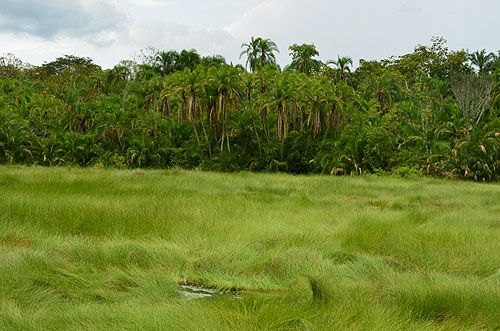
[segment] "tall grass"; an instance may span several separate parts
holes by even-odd
[[[21,167],[0,167],[0,330],[97,330],[236,330],[429,329],[446,330],[469,329],[494,329],[500,327],[500,204],[500,186],[426,178],[407,180],[389,177],[336,177],[238,173],[224,174],[174,170],[137,172],[121,170]],[[176,285],[185,282],[218,289],[242,291],[240,299],[225,295],[189,301],[183,300]]]

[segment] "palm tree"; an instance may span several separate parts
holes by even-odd
[[[242,101],[240,97],[243,83],[238,69],[229,65],[224,65],[220,67],[212,67],[211,70],[209,79],[210,83],[216,91],[217,95],[216,109],[211,115],[215,129],[216,134],[220,139],[221,153],[223,152],[225,139],[229,155],[231,153],[229,137],[229,130],[227,124],[229,114],[232,110],[240,108],[239,102]]]
[[[264,39],[260,38],[259,43],[259,57],[258,64],[261,66],[268,64],[274,64],[276,63],[276,59],[274,53],[275,52],[279,53],[279,49],[278,49],[276,44],[270,39]]]
[[[495,57],[493,53],[489,53],[487,54],[485,49],[482,49],[484,50],[473,52],[475,53],[470,54],[470,60],[472,64],[478,67],[478,71],[480,75],[487,67],[488,67],[490,63],[494,58]]]
[[[198,64],[201,64],[201,57],[194,48],[190,50],[183,50],[180,54],[177,62],[177,66],[178,66],[177,70],[184,70],[184,68],[188,68],[192,71],[195,69]]]
[[[180,122],[185,122],[189,120],[194,120],[196,116],[196,77],[187,67],[184,70],[176,72],[168,77],[164,82],[163,90],[161,94],[161,98],[165,115],[170,116],[172,112],[170,104],[170,99],[174,96],[179,96],[180,98],[178,116]]]
[[[500,71],[496,71],[493,76],[494,80],[494,85],[492,89],[491,104],[492,107],[495,108],[500,109]]]
[[[255,117],[255,113],[253,103],[254,105],[253,98],[253,91],[257,82],[253,74],[246,72],[242,72],[242,78],[244,91],[247,97],[248,104],[249,110],[251,114],[252,120],[252,126],[256,137],[257,143],[259,150],[259,154],[262,154],[262,150],[259,133],[258,132]]]
[[[490,72],[490,73],[494,73],[497,71],[499,71],[500,73],[500,52],[499,50],[498,55],[493,54],[491,61],[488,64],[486,70]]]
[[[256,39],[252,36],[251,39],[250,43],[243,43],[240,48],[245,48],[240,54],[240,60],[245,54],[247,58],[246,64],[246,67],[250,69],[251,72],[255,71],[259,49],[259,41],[260,37]]]
[[[162,74],[163,75],[167,75],[175,71],[176,71],[176,67],[180,57],[179,53],[175,51],[171,51],[165,52],[161,51],[163,52],[159,52],[156,58],[156,62]]]
[[[240,58],[245,55],[247,58],[246,65],[253,73],[259,67],[268,64],[275,64],[276,60],[274,52],[279,52],[276,44],[270,39],[264,39],[260,37],[256,38],[252,37],[250,43],[243,43],[240,47],[245,49],[240,53]]]
[[[256,96],[256,100],[261,114],[262,128],[265,136],[268,141],[270,138],[269,131],[266,124],[266,120],[268,116],[269,112],[269,106],[264,101],[268,93],[273,90],[275,84],[278,76],[279,76],[279,72],[275,66],[268,65],[260,68],[260,69],[254,76],[256,88],[261,92]]]
[[[338,56],[338,58],[335,62],[335,60],[331,60],[327,61],[327,64],[332,64],[336,66],[340,74],[340,80],[345,80],[345,74],[346,72],[350,72],[350,70],[349,66],[352,66],[353,64],[352,58],[348,57],[342,57]]]
[[[201,64],[208,67],[210,66],[214,66],[219,67],[227,63],[224,57],[220,55],[215,55],[213,56],[206,56],[201,59]]]
[[[289,67],[299,71],[308,75],[315,73],[319,70],[321,66],[321,62],[318,60],[312,58],[319,55],[319,53],[314,44],[304,44],[300,45],[295,44],[289,47],[289,49],[291,51],[290,55],[292,58],[292,62]]]

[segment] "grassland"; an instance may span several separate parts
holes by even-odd
[[[500,186],[429,178],[405,179],[372,176],[349,177],[301,176],[250,173],[224,174],[179,171],[144,171],[62,168],[0,167],[0,330],[328,330],[351,329],[378,330],[471,330],[500,328]],[[187,302],[177,290],[181,282],[223,290],[239,290],[240,299],[226,294]]]

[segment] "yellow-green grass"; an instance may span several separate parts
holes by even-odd
[[[153,171],[25,167],[0,167],[0,330],[339,330],[343,329],[386,330],[424,330],[493,329],[500,327],[500,186],[431,178],[405,179],[371,176],[357,177],[298,176],[279,174],[224,174],[177,170]],[[225,290],[240,290],[239,299],[227,294],[187,302],[177,290],[181,282]]]

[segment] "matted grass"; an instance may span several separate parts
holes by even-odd
[[[383,330],[404,329],[471,330],[500,328],[500,185],[425,178],[408,180],[386,177],[331,177],[241,173],[225,174],[179,171],[142,171],[25,167],[0,167],[0,330],[331,330],[346,329]],[[178,291],[181,282],[223,290],[240,290],[241,297],[236,299],[229,295],[186,301]]]

